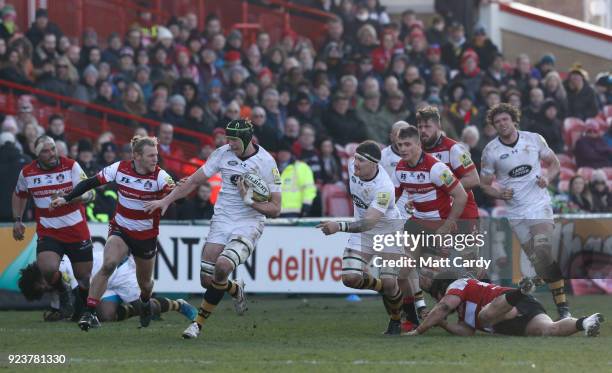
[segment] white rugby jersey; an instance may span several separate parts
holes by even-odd
[[[215,215],[220,214],[225,215],[237,222],[241,219],[265,219],[265,216],[251,207],[245,204],[240,194],[237,184],[238,177],[246,173],[250,172],[258,174],[268,185],[270,192],[281,192],[281,180],[277,165],[274,159],[263,147],[256,145],[256,153],[245,159],[238,158],[227,143],[213,152],[209,157],[205,164],[200,168],[208,179],[216,173],[221,173],[222,182],[222,186],[215,204]]]
[[[124,260],[122,260],[108,280],[107,290],[116,287],[118,287],[127,282],[136,280],[136,269],[134,260],[132,255],[128,255]],[[59,271],[68,275],[71,283],[71,288],[75,289],[78,285],[72,269],[72,265],[67,255],[64,255],[60,262]],[[92,278],[100,270],[103,264],[103,251],[99,250],[93,250],[92,272],[91,270]]]
[[[119,161],[100,170],[97,177],[101,184],[116,182],[118,189],[118,201],[115,214],[110,224],[112,226],[117,226],[127,233],[130,237],[140,240],[152,239],[158,236],[159,229],[160,211],[149,214],[144,211],[144,202],[163,198],[174,187],[174,182],[168,173],[157,166],[154,172],[146,175],[141,175],[136,172],[131,161]]]
[[[359,220],[363,220],[369,207],[372,207],[384,213],[384,216],[369,233],[382,232],[387,232],[393,229],[397,225],[388,223],[392,220],[398,221],[402,219],[394,200],[395,188],[389,176],[381,165],[378,165],[378,173],[372,180],[364,181],[354,175],[354,159],[350,159],[348,168],[350,192],[354,207],[354,217]]]
[[[489,142],[483,151],[481,171],[482,175],[495,175],[497,182],[505,188],[510,188],[514,191],[512,200],[507,201],[509,213],[513,215],[521,215],[521,210],[528,209],[534,205],[551,204],[550,196],[546,188],[540,188],[537,184],[537,178],[541,176],[540,159],[544,156],[554,154],[542,136],[536,133],[524,131],[518,131],[518,140],[514,146],[504,145],[498,137]]]
[[[390,145],[381,150],[381,160],[379,163],[382,167],[387,173],[390,177],[393,182],[394,180],[395,187],[399,187],[399,182],[395,181],[395,177],[394,177],[397,165],[401,159],[401,158],[393,149],[391,145]],[[408,199],[408,194],[403,192],[397,201],[396,205],[402,219],[407,219],[409,215],[405,208],[405,204],[407,203]]]

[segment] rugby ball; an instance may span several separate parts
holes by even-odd
[[[266,202],[270,200],[270,189],[265,181],[256,173],[248,172],[243,175],[244,183],[253,190],[253,195],[252,199],[257,202]]]

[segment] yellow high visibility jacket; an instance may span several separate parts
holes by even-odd
[[[317,193],[312,170],[306,163],[296,160],[285,168],[281,174],[282,188],[282,192],[281,213],[300,213],[303,204],[311,205]]]

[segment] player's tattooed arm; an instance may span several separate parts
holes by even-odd
[[[370,207],[366,212],[364,218],[360,220],[353,222],[348,223],[347,230],[345,231],[352,233],[359,233],[368,231],[372,229],[384,215],[384,213],[374,208]]]
[[[461,302],[461,298],[455,295],[445,295],[434,307],[429,313],[423,322],[419,325],[415,331],[419,335],[424,333],[431,328],[436,326],[444,320],[452,311],[458,307]]]

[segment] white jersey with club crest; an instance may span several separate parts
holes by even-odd
[[[364,181],[354,175],[354,160],[351,158],[348,169],[349,173],[350,191],[354,207],[354,217],[358,220],[364,219],[367,209],[372,207],[385,214],[384,216],[369,233],[385,233],[391,231],[396,224],[389,224],[390,221],[401,222],[402,219],[394,200],[395,192],[395,188],[391,179],[382,166],[378,164],[378,170],[377,174],[372,180]]]
[[[277,165],[274,159],[263,147],[256,145],[256,152],[248,158],[241,159],[231,150],[229,145],[224,145],[213,152],[209,157],[204,166],[200,167],[202,171],[208,178],[219,172],[222,178],[222,187],[215,205],[215,216],[224,215],[233,221],[238,222],[242,219],[265,219],[264,215],[244,203],[237,185],[237,181],[239,177],[248,172],[256,173],[267,183],[272,193],[277,192],[281,192],[281,180]]]
[[[485,175],[495,175],[497,182],[504,188],[513,189],[513,198],[507,202],[509,217],[521,217],[526,212],[540,206],[551,206],[550,196],[546,188],[540,188],[537,184],[538,177],[543,177],[540,162],[541,158],[553,153],[542,136],[536,133],[524,131],[518,131],[518,140],[514,145],[503,144],[498,137],[489,142],[483,151],[481,173]]]

